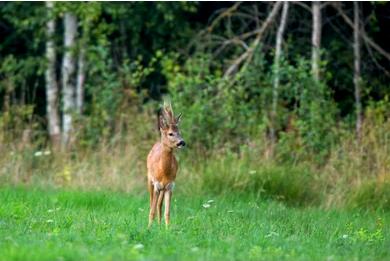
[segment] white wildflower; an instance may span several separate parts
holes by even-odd
[[[35,157],[47,156],[51,154],[51,151],[47,150],[43,151],[36,151],[34,154]]]
[[[202,205],[204,208],[210,208],[212,206],[210,204],[206,203]]]
[[[36,151],[34,154],[35,157],[39,157],[43,155],[43,152],[41,151]]]
[[[140,243],[136,244],[133,246],[133,249],[140,250],[144,248],[144,245]]]

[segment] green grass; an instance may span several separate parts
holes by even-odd
[[[2,187],[0,191],[0,260],[249,260],[390,260],[390,226],[390,213],[378,211],[363,212],[356,210],[323,210],[315,208],[293,208],[274,201],[266,201],[255,197],[230,195],[222,197],[193,196],[181,194],[173,196],[172,227],[168,230],[155,224],[151,230],[147,230],[148,206],[147,195],[136,195],[112,192],[89,192],[64,190]],[[207,209],[202,205],[210,199],[214,200]]]

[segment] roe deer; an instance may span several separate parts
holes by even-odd
[[[171,106],[172,105],[163,103],[165,104],[158,114],[158,127],[161,134],[161,138],[160,142],[155,143],[148,155],[147,160],[147,175],[148,189],[150,193],[150,202],[149,223],[148,227],[150,228],[153,222],[157,209],[158,219],[158,223],[161,224],[162,206],[165,197],[165,223],[167,228],[170,221],[170,203],[176,175],[178,168],[178,164],[174,154],[174,149],[184,147],[185,143],[180,134],[178,126],[181,116],[175,117]]]

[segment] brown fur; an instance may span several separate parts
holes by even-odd
[[[172,109],[170,105],[165,105],[158,117],[158,124],[161,135],[161,139],[160,142],[155,143],[148,155],[147,162],[147,169],[148,187],[150,194],[149,228],[152,224],[157,210],[159,224],[161,223],[162,205],[165,197],[165,223],[167,227],[169,225],[170,211],[170,202],[173,188],[178,168],[178,164],[174,154],[175,149],[184,146],[185,144],[179,132],[178,125],[181,116],[175,118]]]

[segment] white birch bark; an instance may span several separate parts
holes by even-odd
[[[55,30],[56,24],[53,14],[54,2],[46,2],[47,11],[49,18],[46,24],[46,34],[47,38],[46,43],[46,55],[47,65],[45,74],[46,88],[46,100],[47,98],[46,109],[49,135],[53,146],[55,147],[59,146],[60,142],[60,137],[61,133],[60,126],[60,121],[58,109],[58,85],[56,77],[56,59],[55,44],[53,38],[55,34]]]
[[[78,61],[77,84],[76,82],[76,104],[77,112],[82,115],[84,103],[84,86],[86,69],[85,52],[85,47],[84,43],[82,43],[79,54]]]
[[[282,52],[282,48],[283,36],[287,21],[289,2],[283,2],[283,7],[281,19],[278,29],[276,37],[276,42],[274,62],[274,70],[273,93],[272,105],[271,118],[271,126],[270,130],[271,140],[274,145],[276,141],[276,133],[275,129],[277,114],[278,91],[280,83],[280,60]]]
[[[72,115],[75,111],[75,54],[75,41],[77,30],[77,19],[75,15],[67,11],[64,16],[64,47],[65,49],[62,66],[62,82],[63,104],[63,129],[62,142],[63,146],[67,146],[70,140],[72,134],[73,128],[73,122]]]
[[[320,79],[320,57],[321,35],[322,24],[321,9],[321,2],[319,1],[316,1],[312,2],[312,19],[313,23],[312,36],[312,71],[313,77],[318,83]]]

